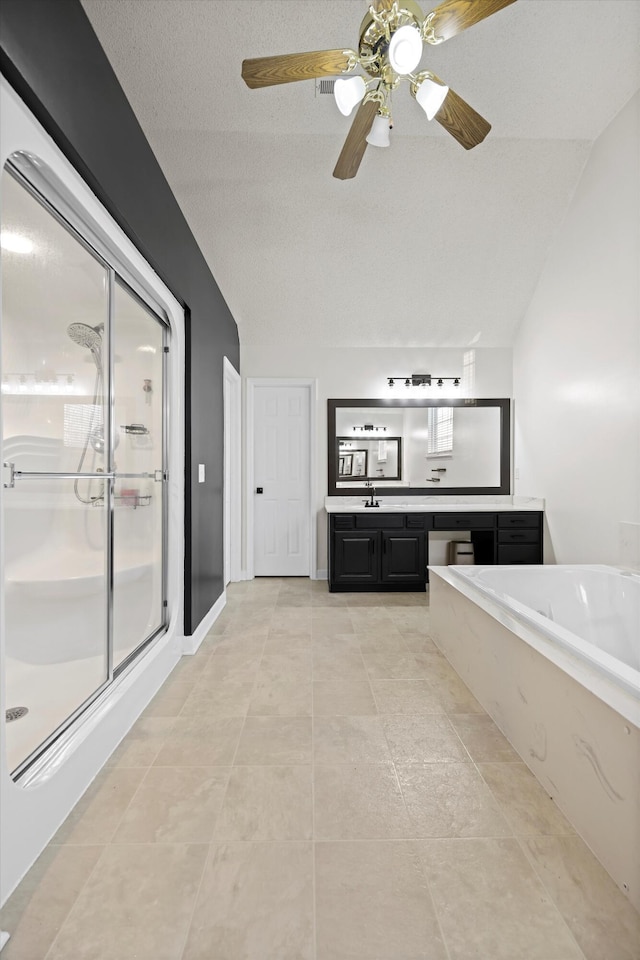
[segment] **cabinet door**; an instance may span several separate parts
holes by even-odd
[[[382,531],[382,582],[389,582],[399,581],[408,582],[419,582],[424,583],[426,579],[426,562],[425,533],[409,532],[387,533]]]
[[[379,532],[335,532],[333,540],[333,582],[377,582],[379,578]]]

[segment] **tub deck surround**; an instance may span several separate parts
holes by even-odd
[[[518,609],[508,609],[498,597],[450,567],[432,567],[430,581],[431,634],[434,642],[469,688],[632,903],[640,910],[640,719],[638,694],[616,680],[581,649],[573,653],[566,643],[559,644],[535,622],[536,612],[526,619]],[[493,575],[500,572],[495,566],[487,569]]]

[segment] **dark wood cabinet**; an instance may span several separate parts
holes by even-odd
[[[329,515],[329,591],[356,591],[425,590],[428,577],[428,530],[468,531],[474,547],[476,564],[542,564],[542,513],[538,511],[489,511],[402,513],[394,511],[387,513],[382,510],[363,513],[338,513]]]
[[[329,591],[352,590],[425,590],[427,578],[427,539],[428,519],[425,515],[376,512],[369,514],[335,514],[330,516],[329,529]]]

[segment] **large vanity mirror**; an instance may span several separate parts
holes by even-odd
[[[392,400],[328,399],[328,495],[358,495],[372,482],[378,491],[393,495],[455,495],[510,494],[510,400],[500,399]]]

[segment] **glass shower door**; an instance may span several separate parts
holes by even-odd
[[[163,568],[165,516],[164,505],[164,372],[165,324],[126,286],[118,280],[114,288],[113,304],[114,368],[114,531],[113,548],[114,594],[113,600],[114,670],[121,669],[138,648],[165,626],[165,596]]]
[[[2,174],[2,421],[3,497],[5,670],[7,741],[10,769],[15,770],[109,681],[107,612],[109,588],[108,553],[109,517],[104,495],[104,433],[108,397],[104,360],[105,331],[108,327],[108,268],[6,168]]]

